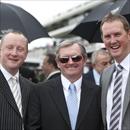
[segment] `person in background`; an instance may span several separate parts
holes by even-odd
[[[85,74],[86,79],[90,80],[90,81],[99,86],[100,84],[99,85],[100,80],[100,76],[103,70],[107,67],[111,65],[112,58],[108,51],[104,49],[99,49],[101,50],[98,50],[92,53],[91,60],[92,68],[89,72]]]
[[[42,67],[43,73],[46,77],[45,81],[46,80],[48,80],[56,77],[60,75],[60,71],[57,66],[56,59],[56,58],[55,54],[49,53],[47,53],[44,58]]]
[[[31,88],[33,85],[31,82],[24,78],[19,74],[19,69],[20,67],[23,63],[27,55],[28,51],[28,41],[26,37],[20,32],[14,31],[13,30],[3,35],[3,36],[1,40],[0,55],[1,59],[0,72],[0,130],[24,130],[24,126],[26,113],[27,103],[28,105],[28,99]],[[16,83],[14,85],[13,81],[13,77],[14,78],[16,79]]]
[[[100,30],[101,28],[101,34],[102,38],[107,50],[108,50],[114,59],[114,64],[106,69],[102,74],[101,78],[102,96],[102,113],[104,125],[104,129],[111,130],[129,130],[130,128],[130,77],[130,26],[128,22],[125,17],[118,14],[112,14],[110,13],[104,17],[101,23]]]
[[[85,80],[83,76],[83,70],[86,60],[86,51],[83,45],[75,41],[71,41],[67,40],[61,43],[57,49],[56,54],[56,58],[57,64],[61,72],[61,76],[58,76],[57,78],[41,83],[38,84],[36,88],[32,91],[29,102],[27,122],[27,130],[101,130],[102,123],[100,97],[101,88],[97,87],[88,80]]]
[[[35,73],[34,69],[30,69],[30,68],[23,65],[23,66],[20,67],[19,71],[22,76],[35,83],[38,83],[38,80]]]

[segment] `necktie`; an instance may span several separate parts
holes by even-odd
[[[16,103],[20,113],[22,116],[22,107],[21,98],[21,94],[19,90],[18,91],[18,87],[17,78],[15,77],[11,77],[12,87],[12,92]]]
[[[117,66],[117,67],[114,85],[113,94],[113,103],[111,112],[110,121],[110,130],[119,130],[119,124],[121,109],[121,99],[122,97],[121,92],[122,78],[122,71],[123,67],[120,65]]]
[[[67,98],[67,105],[70,119],[71,123],[72,130],[75,130],[76,122],[77,121],[78,109],[77,97],[76,92],[76,88],[74,84],[71,84],[69,87],[69,94]]]

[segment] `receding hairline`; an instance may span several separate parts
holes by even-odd
[[[110,13],[108,14],[103,18],[101,22],[100,27],[101,35],[102,33],[102,27],[104,24],[105,23],[110,23],[116,21],[117,21],[121,22],[123,26],[125,31],[128,32],[130,29],[130,25],[125,17],[119,14],[114,14]]]
[[[3,44],[3,43],[7,36],[8,37],[10,35],[18,35],[24,38],[22,39],[25,40],[25,41],[28,45],[28,40],[24,34],[20,32],[12,31],[10,32],[9,32],[3,35],[3,37],[1,39],[1,44]]]
[[[59,52],[62,48],[64,48],[69,47],[74,45],[78,45],[81,51],[81,55],[82,54],[84,58],[87,58],[87,55],[86,50],[84,46],[84,45],[77,41],[73,40],[63,40],[65,41],[61,42],[57,48],[56,53],[56,58],[58,58]]]

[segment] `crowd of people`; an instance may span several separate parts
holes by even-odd
[[[24,67],[23,69],[22,66],[28,53],[28,39],[20,32],[12,30],[3,35],[0,46],[0,122],[0,130],[130,130],[130,58],[130,25],[123,15],[109,13],[102,19],[100,27],[102,39],[105,45],[105,49],[101,49],[94,52],[91,57],[91,66],[88,72],[84,74],[84,68],[88,59],[86,49],[82,43],[73,40],[66,40],[60,43],[56,50],[55,54],[47,53],[44,58],[42,69],[44,76],[44,80],[40,82],[33,80]],[[25,76],[21,73],[26,71]],[[29,74],[34,75],[34,72]]]

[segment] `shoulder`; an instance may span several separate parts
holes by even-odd
[[[50,79],[50,80],[43,81],[36,84],[37,88],[40,89],[46,89],[53,88],[60,84],[61,84],[61,79],[59,75],[58,77]]]
[[[101,75],[106,76],[107,76],[107,74],[113,73],[114,69],[114,65],[115,66],[113,63],[112,65],[104,69]]]
[[[26,78],[24,78],[24,77],[20,75],[19,81],[21,86],[24,90],[29,91],[34,88],[36,84]]]
[[[83,78],[82,85],[85,86],[90,89],[96,89],[94,90],[99,89],[100,91],[101,87],[97,85],[96,85],[94,81],[92,80],[89,79],[91,78],[85,78],[87,77],[83,75]]]

